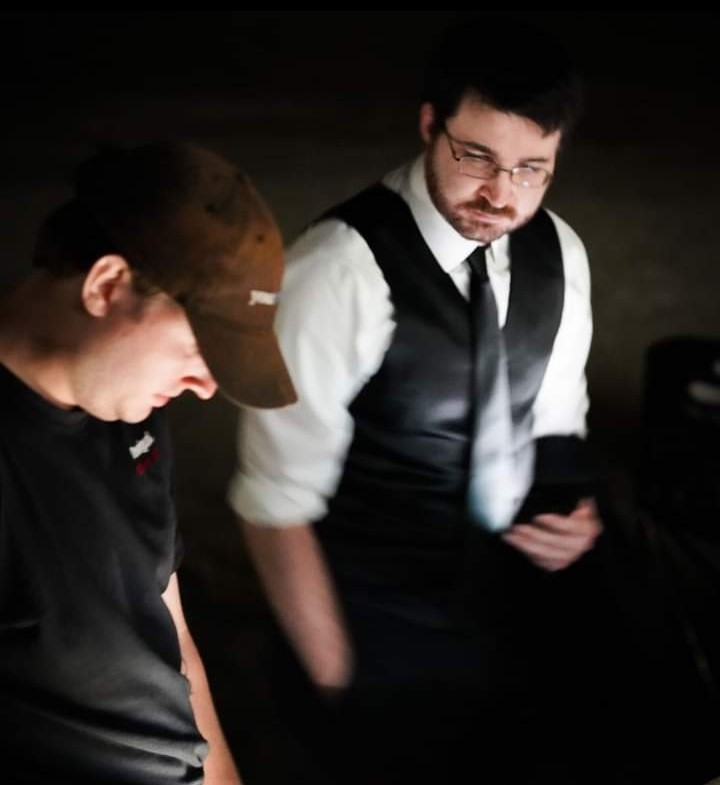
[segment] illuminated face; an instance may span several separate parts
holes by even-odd
[[[209,399],[216,392],[217,386],[199,351],[185,312],[173,299],[163,293],[140,295],[128,284],[122,290],[107,315],[96,321],[73,363],[72,384],[74,403],[101,420],[121,420],[132,423],[145,419],[154,408],[162,406],[188,389],[202,399]]]
[[[464,237],[483,243],[488,243],[518,228],[530,220],[540,206],[554,171],[561,131],[546,134],[535,122],[519,115],[505,113],[488,106],[470,95],[462,100],[456,113],[447,119],[444,128],[434,129],[435,115],[432,105],[423,104],[420,115],[420,133],[427,146],[426,175],[429,193],[436,207],[449,223]]]

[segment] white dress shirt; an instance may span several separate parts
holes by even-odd
[[[298,403],[278,410],[245,409],[241,412],[238,441],[240,462],[229,486],[229,503],[242,518],[260,524],[279,526],[302,524],[322,518],[338,483],[354,427],[348,406],[381,364],[395,327],[389,288],[366,242],[353,228],[333,218],[311,227],[291,246],[276,324],[281,348],[299,397]],[[547,368],[533,407],[533,436],[586,434],[587,401],[585,370],[592,332],[589,271],[585,248],[577,235],[562,219],[551,213],[560,241],[564,265],[565,291],[562,317]],[[478,244],[458,234],[435,208],[426,187],[423,156],[388,175],[383,182],[406,201],[423,237],[439,264],[466,298],[469,293],[469,270],[465,259]],[[508,236],[495,240],[487,253],[489,278],[497,301],[499,324],[504,325],[508,307],[511,271]]]

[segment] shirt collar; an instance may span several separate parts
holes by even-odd
[[[407,203],[411,211],[423,238],[444,272],[450,272],[463,263],[469,254],[477,247],[478,243],[459,234],[438,211],[429,195],[425,173],[425,155],[421,154],[411,165],[406,177],[398,185],[398,191]],[[508,237],[504,236],[490,244],[490,266],[500,271],[508,266],[508,258],[507,249]]]

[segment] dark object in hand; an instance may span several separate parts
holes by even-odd
[[[528,522],[538,515],[552,513],[550,514],[568,515],[574,510],[581,499],[589,497],[593,495],[590,485],[567,483],[568,484],[534,485],[515,517],[516,522]]]
[[[534,482],[523,504],[515,517],[516,522],[527,522],[537,515],[546,514],[568,515],[573,511],[581,499],[594,496],[597,482],[597,469],[590,457],[588,448],[585,441],[576,436],[551,436],[538,439],[536,443],[535,477]]]

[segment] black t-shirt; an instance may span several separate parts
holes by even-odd
[[[189,701],[189,683],[180,673],[180,654],[175,628],[161,595],[177,565],[176,526],[172,501],[170,444],[164,420],[155,413],[141,424],[105,423],[79,410],[66,411],[53,407],[0,365],[0,782],[159,785],[200,782],[207,746],[197,731]],[[5,774],[10,761],[17,774]]]

